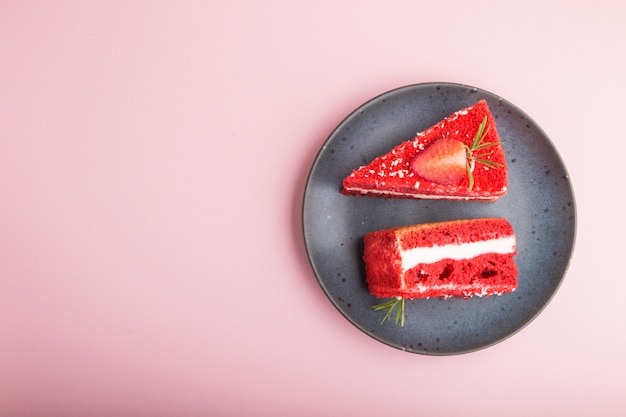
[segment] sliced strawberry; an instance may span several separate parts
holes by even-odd
[[[447,138],[442,138],[433,142],[415,156],[410,163],[410,168],[418,175],[430,181],[442,184],[458,184],[467,173],[467,146],[459,140]]]

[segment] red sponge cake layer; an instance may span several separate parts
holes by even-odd
[[[489,296],[513,291],[517,286],[517,270],[513,257],[516,253],[515,235],[512,227],[505,219],[495,218],[464,220],[416,225],[371,232],[364,236],[364,256],[366,271],[366,279],[370,293],[378,297],[389,298],[393,297],[412,298]]]
[[[342,193],[347,194],[403,198],[493,201],[506,194],[508,185],[506,161],[494,120],[486,101],[482,100],[472,106],[459,110],[433,126],[418,134],[412,139],[397,145],[386,154],[378,157],[368,164],[355,170],[343,180]],[[481,131],[485,134],[473,150],[471,148],[477,135]],[[454,143],[458,153],[451,155]],[[484,130],[479,129],[484,121]]]

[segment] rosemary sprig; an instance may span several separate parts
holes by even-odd
[[[382,324],[391,317],[395,310],[394,322],[397,324],[400,322],[401,326],[404,327],[405,321],[405,299],[401,297],[396,297],[381,303],[372,306],[373,309],[377,311],[386,310],[386,313],[381,322]]]
[[[475,137],[471,145],[467,149],[466,169],[469,177],[469,184],[468,189],[471,191],[474,185],[473,166],[475,162],[479,162],[491,168],[496,168],[504,165],[484,158],[493,153],[493,150],[476,155],[472,153],[483,150],[501,144],[498,142],[482,142],[488,133],[489,131],[489,126],[485,129],[487,121],[487,116],[484,117],[478,129]]]

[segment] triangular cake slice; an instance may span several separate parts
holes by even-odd
[[[403,198],[493,201],[506,194],[508,185],[506,160],[500,141],[494,118],[485,100],[481,100],[471,106],[457,111],[433,126],[419,133],[412,139],[397,145],[386,154],[376,158],[370,163],[355,170],[344,179],[342,193],[347,194]]]

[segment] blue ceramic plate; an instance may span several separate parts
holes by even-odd
[[[303,199],[303,230],[306,249],[314,272],[324,292],[343,316],[369,336],[390,346],[409,352],[436,355],[447,355],[465,353],[488,347],[514,334],[534,319],[548,303],[558,289],[568,266],[574,245],[576,216],[573,192],[566,169],[551,141],[537,124],[511,103],[489,92],[465,85],[445,83],[427,83],[402,87],[380,95],[355,110],[333,131],[320,150],[310,171]],[[517,236],[518,289],[513,293],[485,298],[412,300],[406,303],[406,322],[404,328],[389,322],[381,323],[384,313],[370,308],[381,300],[369,295],[365,281],[362,238],[366,232],[404,225],[479,217],[504,217],[512,224]],[[482,98],[487,101],[494,116],[506,154],[509,173],[509,191],[495,203],[391,199],[363,196],[346,196],[340,193],[343,178],[356,168],[441,120],[455,111],[473,104]]]

